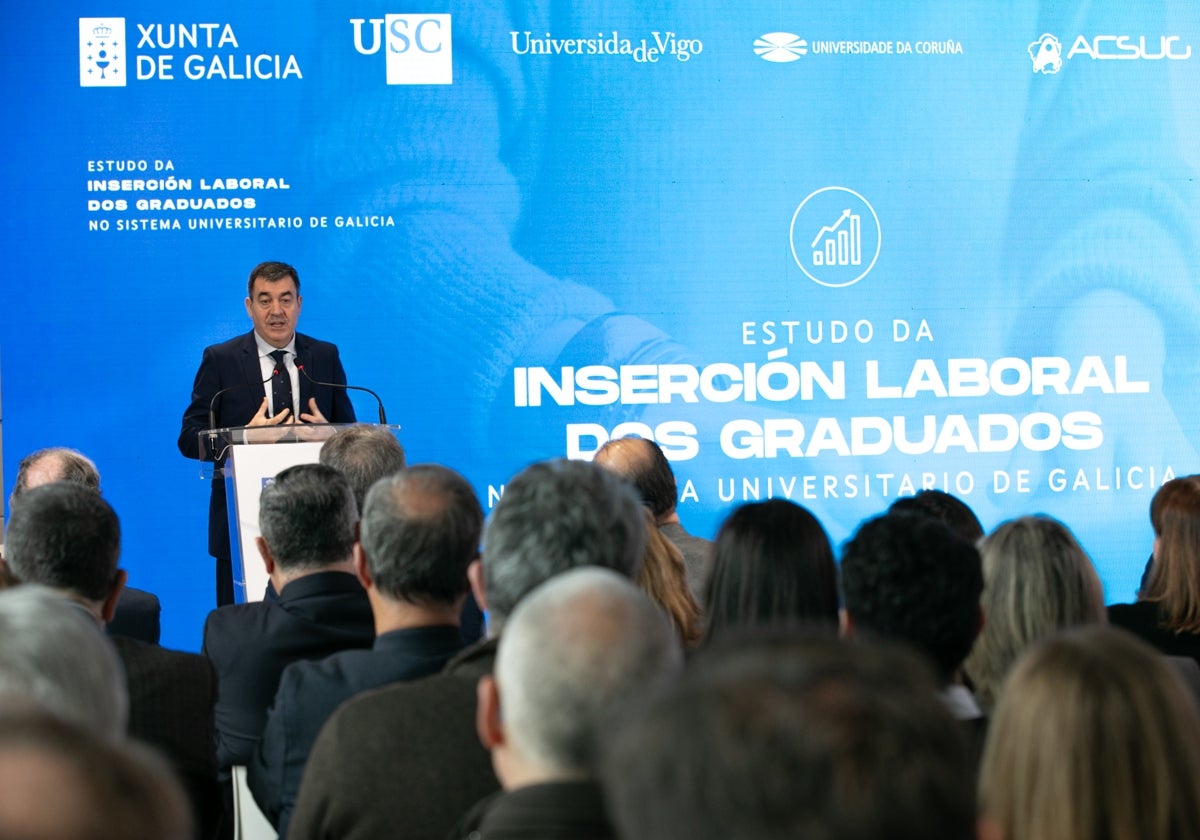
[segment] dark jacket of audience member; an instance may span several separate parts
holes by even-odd
[[[458,620],[468,587],[467,568],[477,558],[484,513],[469,482],[456,472],[436,465],[418,465],[376,482],[364,501],[359,543],[354,547],[356,572],[370,599],[377,637],[371,650],[347,650],[318,661],[294,662],[285,669],[260,744],[248,768],[249,787],[263,812],[285,837],[308,754],[326,720],[343,702],[364,691],[437,673],[462,646]]]
[[[348,482],[333,469],[316,463],[284,469],[261,493],[259,547],[279,594],[279,600],[225,606],[210,613],[205,624],[202,653],[213,663],[219,678],[215,716],[218,764],[222,769],[249,763],[259,740],[284,667],[301,659],[319,659],[341,650],[369,647],[374,639],[374,624],[368,597],[351,570],[357,510]]]
[[[1200,661],[1200,476],[1187,476],[1168,481],[1159,488],[1151,502],[1150,517],[1154,533],[1153,557],[1149,574],[1136,602],[1111,606],[1108,613],[1111,623],[1135,634],[1164,654],[1191,657]]]
[[[118,566],[120,551],[120,524],[116,513],[94,489],[77,483],[57,482],[33,488],[23,494],[8,523],[6,550],[9,568],[20,581],[54,587],[102,623],[112,619],[127,576]],[[129,733],[164,751],[186,786],[201,838],[211,836],[219,825],[222,810],[213,745],[214,734],[213,701],[216,693],[214,669],[205,658],[129,638],[113,637],[116,649],[124,665],[129,697]]]

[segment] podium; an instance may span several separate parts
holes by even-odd
[[[262,601],[269,580],[255,541],[260,534],[258,523],[260,493],[279,472],[294,465],[317,462],[325,441],[340,429],[359,424],[297,424],[278,426],[244,426],[220,428],[198,433],[199,451],[207,456],[201,467],[201,478],[225,482],[234,580],[235,602]],[[386,425],[398,437],[400,425]]]

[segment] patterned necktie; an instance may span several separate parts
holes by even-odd
[[[270,353],[275,363],[272,378],[272,394],[273,416],[277,416],[285,409],[294,410],[291,376],[284,362],[287,351],[278,349]]]

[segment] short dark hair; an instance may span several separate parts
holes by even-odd
[[[248,296],[253,296],[254,281],[259,278],[270,283],[289,277],[293,279],[297,295],[300,291],[300,279],[297,270],[292,266],[286,263],[278,261],[266,261],[257,265],[251,270],[247,284]]]
[[[823,526],[810,511],[783,498],[741,505],[723,522],[715,544],[714,563],[707,594],[708,637],[749,626],[791,624],[812,624],[834,629],[838,623],[837,571],[831,544]]]
[[[22,495],[30,489],[29,477],[34,468],[40,466],[47,460],[54,460],[58,467],[54,480],[75,483],[99,492],[100,488],[100,476],[93,462],[78,451],[63,447],[52,447],[34,451],[20,460],[14,488],[10,497],[10,507],[19,500]]]
[[[23,583],[37,583],[53,588],[69,590],[91,600],[102,600],[108,596],[116,582],[121,540],[119,520],[114,510],[94,489],[68,482],[55,482],[29,489],[22,497],[20,504],[12,508],[7,528],[4,558],[14,577]]]
[[[933,659],[946,678],[950,678],[968,654],[978,632],[983,581],[980,554],[973,544],[952,533],[940,520],[912,513],[892,513],[872,519],[863,524],[845,547],[841,566],[844,606],[858,631],[909,643]]]
[[[783,840],[802,837],[842,840],[885,837],[966,840],[976,835],[972,763],[963,734],[938,697],[930,668],[911,654],[888,645],[870,646],[830,639],[777,640],[721,646],[697,655],[680,681],[628,716],[610,740],[601,773],[611,811],[621,836],[670,840],[724,840],[731,837]]]
[[[302,464],[284,469],[262,491],[260,498],[259,521],[260,531],[279,567],[284,570],[318,569],[349,559],[354,547],[357,510],[348,480],[335,469],[321,464]]]
[[[406,465],[405,450],[390,428],[370,424],[357,424],[339,430],[326,440],[320,451],[319,462],[340,471],[348,480],[353,490],[358,509],[362,513],[367,492],[376,481],[404,469]]]
[[[608,441],[597,452],[595,457],[600,465],[616,473],[634,485],[643,502],[658,520],[675,510],[677,505],[677,483],[667,458],[655,441],[635,436]]]
[[[899,497],[889,508],[890,513],[909,512],[923,514],[939,520],[952,531],[968,541],[977,542],[984,536],[984,531],[978,518],[968,505],[956,496],[936,489],[925,489],[912,496]]]
[[[578,566],[595,565],[611,568],[632,579],[637,575],[646,542],[646,526],[642,509],[631,486],[614,474],[592,463],[559,459],[532,464],[508,483],[484,533],[483,568],[487,603],[493,622],[504,620],[527,593],[556,574]]]
[[[482,508],[471,485],[457,472],[438,465],[416,465],[376,482],[368,493],[360,526],[361,545],[376,587],[386,596],[411,602],[452,603],[468,591],[467,567],[477,557],[483,522]]]

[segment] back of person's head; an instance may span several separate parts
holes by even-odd
[[[1046,516],[1026,516],[1000,524],[980,545],[985,584],[982,602],[986,622],[966,661],[965,670],[983,706],[995,705],[1002,681],[1016,659],[1031,644],[1059,630],[1078,625],[1107,622],[1102,584],[1089,558],[1065,524]]]
[[[962,734],[936,695],[936,683],[927,665],[908,652],[890,645],[866,646],[836,639],[790,639],[715,646],[698,655],[681,681],[652,700],[618,729],[604,760],[602,776],[613,816],[622,836],[666,840],[793,840],[884,840],[967,840],[974,837],[975,817],[972,764]]]
[[[703,611],[695,597],[687,580],[685,563],[681,552],[656,526],[653,515],[648,508],[643,507],[647,526],[647,542],[641,566],[637,576],[637,583],[650,598],[664,610],[679,635],[681,643],[686,647],[692,647],[701,639],[704,630]]]
[[[416,465],[376,482],[367,495],[361,522],[360,540],[375,587],[388,598],[413,602],[454,603],[468,591],[467,567],[477,557],[483,522],[483,512],[473,488],[462,476],[450,469],[435,465]]]
[[[185,795],[169,766],[155,753],[134,743],[114,744],[85,729],[40,713],[0,715],[0,837],[18,840],[188,840],[192,837],[191,819]]]
[[[1132,838],[1158,840],[1200,836],[1200,713],[1178,677],[1149,646],[1121,630],[1100,625],[1072,629],[1035,645],[1012,669],[990,724],[980,772],[980,801],[984,817],[995,821],[1004,840],[1091,840],[1095,838]]]
[[[485,594],[493,629],[497,628],[526,594],[555,575],[578,566],[593,565],[611,568],[632,579],[638,572],[647,537],[641,506],[632,488],[614,474],[589,462],[558,459],[530,465],[507,484],[484,531],[483,570]]]
[[[14,487],[10,497],[10,508],[17,503],[26,491],[50,482],[63,481],[82,485],[98,492],[100,488],[100,476],[94,463],[79,451],[63,447],[54,447],[35,451],[20,460]]]
[[[119,521],[115,512],[96,490],[77,483],[56,482],[34,488],[24,493],[19,504],[12,509],[5,537],[4,561],[16,580],[70,591],[88,600],[99,601],[108,597],[117,581],[121,539]]]
[[[594,457],[594,462],[617,474],[634,485],[643,502],[658,521],[674,511],[677,505],[677,486],[675,476],[663,451],[654,441],[638,437],[626,437],[608,441],[599,449]]]
[[[1176,632],[1200,633],[1200,476],[1187,476],[1174,479],[1163,484],[1151,501],[1150,516],[1155,536],[1153,563],[1140,596],[1142,600],[1158,603],[1164,624]]]
[[[385,427],[367,424],[358,424],[338,430],[322,445],[318,461],[337,470],[345,476],[351,485],[359,512],[363,510],[366,494],[374,483],[405,468],[406,458],[404,449],[391,430]]]
[[[321,464],[303,464],[284,469],[263,489],[260,497],[259,520],[260,532],[280,568],[287,571],[314,570],[349,560],[356,536],[357,508],[349,482],[339,471]]]
[[[716,540],[712,575],[709,584],[706,604],[709,638],[750,628],[786,625],[810,625],[836,629],[838,621],[837,572],[830,541],[820,522],[807,509],[787,500],[773,499],[739,506],[722,524]]]
[[[888,513],[914,513],[926,515],[939,520],[960,537],[974,543],[984,536],[984,531],[978,518],[968,505],[957,497],[949,493],[934,489],[922,490],[911,496],[899,497],[888,509]]]
[[[127,685],[122,664],[98,622],[84,610],[43,587],[27,584],[0,591],[0,700],[0,714],[37,708],[80,726],[109,741],[118,742],[125,737],[128,709]]]
[[[625,703],[636,695],[680,674],[684,662],[680,642],[664,616],[633,583],[609,569],[581,567],[556,576],[527,596],[510,615],[500,642],[495,667],[501,714],[507,738],[526,760],[551,777],[564,778],[594,773],[596,748]]]
[[[955,535],[938,520],[920,515],[898,513],[878,517],[863,524],[845,547],[841,567],[845,611],[856,634],[866,634],[908,643],[932,658],[946,679],[952,677],[970,650],[980,627],[983,580],[979,553],[973,544]]]

